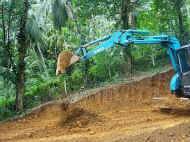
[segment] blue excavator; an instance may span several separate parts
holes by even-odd
[[[161,47],[166,48],[172,65],[175,72],[175,74],[172,78],[170,82],[170,91],[178,97],[190,98],[190,45],[181,46],[179,41],[176,37],[167,35],[150,36],[150,32],[143,30],[135,30],[131,29],[129,30],[122,30],[114,32],[114,33],[102,38],[93,41],[79,47],[72,55],[70,59],[69,63],[66,67],[62,68],[58,67],[56,73],[57,75],[64,72],[65,68],[66,68],[75,63],[79,61],[83,61],[87,60],[108,49],[120,46],[124,48],[127,48],[132,44],[136,45],[155,44],[161,45]],[[63,59],[58,58],[58,64],[60,64],[65,59],[61,58]],[[94,48],[89,48],[92,47]]]

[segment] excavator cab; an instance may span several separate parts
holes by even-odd
[[[181,83],[184,97],[190,98],[190,45],[188,45],[181,47],[177,52],[177,57],[179,62],[180,74]]]

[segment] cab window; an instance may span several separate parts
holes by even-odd
[[[186,73],[186,72],[190,71],[190,47],[186,48],[185,48],[179,51],[178,56],[181,69],[182,73]]]

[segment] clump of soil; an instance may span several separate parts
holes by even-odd
[[[73,55],[73,53],[69,51],[63,51],[59,54],[58,58],[57,63],[56,75],[63,73],[64,73],[65,70],[70,64],[71,59]]]
[[[97,114],[93,113],[81,108],[73,108],[72,110],[68,111],[66,116],[62,116],[62,118],[60,122],[60,125],[63,127],[67,127],[71,128],[76,127],[81,127],[79,128],[85,127],[89,124],[91,124],[97,121],[98,117]]]

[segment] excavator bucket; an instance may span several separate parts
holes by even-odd
[[[80,58],[80,57],[76,55],[69,51],[62,51],[59,55],[57,60],[57,64],[56,75],[58,75],[64,73],[67,68],[71,65],[78,61]]]

